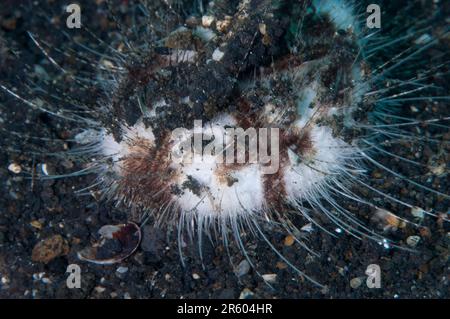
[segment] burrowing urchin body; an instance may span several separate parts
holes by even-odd
[[[281,15],[290,5],[281,6],[268,1],[249,1],[240,4],[233,16],[228,17],[229,27],[205,43],[195,39],[196,33],[205,32],[199,25],[195,29],[179,28],[161,42],[172,47],[162,54],[156,49],[151,50],[145,60],[135,64],[119,85],[109,107],[113,116],[105,120],[105,129],[97,139],[103,156],[111,156],[112,162],[106,170],[113,176],[105,177],[111,189],[110,195],[115,199],[140,209],[166,212],[168,205],[172,214],[189,215],[188,219],[219,221],[219,224],[255,215],[270,215],[270,211],[301,202],[315,201],[326,189],[325,185],[339,175],[342,183],[345,178],[341,171],[357,166],[353,134],[345,132],[346,126],[351,128],[351,121],[364,92],[363,82],[364,64],[358,56],[359,50],[355,20],[340,22],[349,23],[342,32],[325,10],[322,16],[314,13],[305,16],[306,20],[321,17],[317,25],[321,43],[311,43],[297,49],[308,53],[290,53],[285,43],[287,21],[282,21],[275,15]],[[241,128],[248,137],[251,129],[266,128],[273,138],[272,129],[278,128],[279,158],[272,157],[273,164],[259,160],[250,164],[248,153],[245,163],[225,163],[222,156],[226,149],[235,149],[233,136],[226,136],[226,128]],[[173,158],[174,148],[201,133],[204,141],[221,141],[223,152],[216,150],[210,154],[194,146],[192,159],[178,161]],[[147,98],[139,104],[129,98],[133,95],[137,95],[146,90]],[[186,128],[185,136],[179,141],[173,131],[178,128]],[[338,5],[338,14],[350,14],[351,6]],[[202,121],[201,125],[194,128],[194,120]],[[270,154],[271,150],[260,150]]]
[[[358,237],[367,236],[387,245],[387,240],[360,222],[338,201],[342,198],[367,205],[379,215],[388,214],[368,198],[361,198],[353,192],[352,187],[365,185],[372,191],[383,193],[364,182],[367,164],[378,164],[369,154],[377,140],[368,128],[378,124],[371,119],[376,108],[378,82],[382,81],[378,69],[366,59],[370,34],[355,13],[356,9],[351,3],[343,1],[230,1],[211,1],[202,17],[187,16],[177,28],[168,32],[132,59],[101,60],[102,72],[111,84],[100,108],[74,138],[80,146],[78,151],[89,155],[90,161],[86,166],[98,175],[96,184],[105,197],[140,214],[149,213],[160,227],[176,225],[181,239],[186,233],[202,236],[202,232],[218,228],[222,239],[228,243],[230,234],[241,248],[240,233],[244,230],[261,236],[268,242],[263,231],[265,224],[280,226],[290,233],[298,235],[298,228],[290,222],[292,214],[302,216],[314,226],[326,230],[314,216],[329,219],[340,232],[344,231]],[[257,145],[257,157],[252,162],[250,146]],[[235,149],[240,139],[248,141],[243,149]],[[433,191],[429,186],[418,186]]]

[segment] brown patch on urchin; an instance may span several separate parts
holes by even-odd
[[[315,153],[314,146],[311,138],[311,134],[309,129],[302,130],[296,130],[285,132],[281,135],[280,142],[280,152],[282,152],[282,156],[288,157],[287,151],[290,150],[300,157],[312,157]]]
[[[302,65],[304,61],[302,57],[291,54],[287,54],[287,55],[281,57],[277,60],[273,62],[270,66],[266,67],[261,67],[260,70],[260,76],[263,77],[271,76],[273,74],[277,72],[280,72],[289,71]]]
[[[280,137],[279,168],[277,172],[273,174],[266,174],[263,179],[266,202],[271,203],[271,208],[280,209],[286,204],[287,204],[286,199],[287,194],[284,182],[284,174],[286,167],[290,165],[290,161],[288,151],[291,150],[301,158],[314,156],[315,152],[309,130],[303,132],[287,131],[283,131]]]
[[[220,164],[215,172],[215,174],[218,180],[221,184],[226,186],[228,187],[232,187],[234,183],[238,182],[239,181],[237,178],[233,177],[233,172],[244,168],[244,167],[249,164],[243,163],[245,164],[239,164],[236,163],[232,164]]]
[[[137,138],[130,141],[130,154],[125,157],[121,162],[121,177],[118,183],[118,193],[120,198],[127,204],[133,203],[133,206],[145,208],[158,208],[170,202],[172,195],[171,183],[175,176],[175,170],[170,168],[170,145],[168,137],[157,146],[153,145],[149,140],[141,138]]]
[[[284,169],[280,162],[280,168],[276,173],[272,174],[268,174],[264,175],[263,180],[265,200],[268,203],[270,203],[270,208],[281,209],[285,203],[286,191],[283,178],[284,178]]]

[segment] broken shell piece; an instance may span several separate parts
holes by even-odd
[[[33,220],[35,221],[31,221],[30,224],[33,227],[39,230],[43,229],[42,228],[42,224],[37,220]]]
[[[46,176],[49,176],[54,175],[55,172],[54,172],[53,168],[49,165],[45,163],[40,163],[39,165],[38,163],[36,167],[39,174]]]
[[[41,170],[44,175],[48,176],[49,174],[47,166],[47,164],[43,163],[45,164],[41,164]]]
[[[141,240],[141,231],[139,226],[131,221],[126,224],[112,225],[108,225],[101,227],[98,233],[100,236],[100,241],[90,246],[85,248],[78,253],[78,258],[81,260],[97,264],[106,265],[118,263],[125,259],[134,253],[138,247]]]

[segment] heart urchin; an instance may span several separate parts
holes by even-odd
[[[426,49],[437,43],[441,35],[436,30],[435,39],[425,39],[416,47],[408,47],[387,58],[385,49],[421,35],[413,31],[400,40],[384,39],[364,27],[350,3],[337,1],[230,1],[211,1],[202,19],[188,15],[172,30],[156,35],[151,31],[154,41],[127,54],[111,47],[110,57],[100,60],[100,81],[106,89],[98,107],[83,115],[67,110],[52,110],[19,95],[2,85],[4,90],[37,109],[82,125],[74,140],[80,145],[69,155],[90,158],[82,173],[96,173],[97,179],[93,186],[101,191],[104,197],[141,215],[148,214],[159,227],[177,226],[180,244],[185,235],[197,236],[200,243],[204,232],[213,232],[227,244],[233,240],[246,254],[240,233],[245,232],[261,237],[294,270],[304,275],[272,245],[264,231],[266,225],[280,227],[303,245],[299,229],[291,221],[294,216],[302,216],[312,225],[329,233],[344,232],[359,237],[369,237],[385,245],[395,245],[357,218],[348,205],[364,206],[389,224],[402,223],[402,219],[389,220],[392,214],[371,197],[376,196],[411,209],[415,206],[367,181],[367,173],[374,167],[398,180],[447,199],[445,187],[415,180],[383,163],[376,156],[389,156],[403,162],[422,165],[408,155],[394,153],[388,146],[401,140],[413,146],[424,137],[409,138],[407,128],[418,123],[446,129],[437,119],[411,118],[398,110],[408,101],[437,101],[440,97],[413,95],[429,88],[423,81],[429,76],[414,59]],[[398,70],[412,61],[415,66],[400,79],[393,78]],[[447,143],[444,135],[438,142]]]

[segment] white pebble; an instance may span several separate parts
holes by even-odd
[[[210,27],[213,22],[214,22],[215,18],[212,16],[203,16],[202,19],[202,25],[205,27]]]
[[[124,292],[124,299],[132,299],[130,293],[126,292],[125,294]]]
[[[266,274],[262,275],[262,278],[268,283],[275,283],[277,278],[277,275],[275,274]]]
[[[410,236],[406,239],[406,243],[411,247],[414,247],[420,242],[421,238],[422,237],[416,236]]]
[[[3,276],[1,279],[1,283],[5,285],[9,284],[10,281],[8,277]]]
[[[236,275],[239,277],[246,275],[250,270],[251,267],[249,263],[246,259],[243,259],[238,265],[235,271]]]
[[[412,112],[416,113],[420,111],[419,110],[416,106],[411,106],[410,108]]]
[[[355,289],[361,286],[362,282],[361,278],[357,277],[352,279],[351,278],[350,285],[353,289]]]
[[[244,288],[244,289],[240,294],[239,299],[248,299],[252,298],[254,294],[250,289],[246,288]]]
[[[421,208],[416,206],[411,209],[411,214],[415,217],[421,219],[423,219],[425,214],[425,211]]]
[[[218,48],[213,52],[212,59],[216,61],[220,61],[223,57],[224,56],[224,52],[220,51],[220,49]]]
[[[97,293],[101,293],[105,291],[106,289],[106,288],[101,286],[97,286],[96,288],[95,286],[95,290]]]
[[[127,272],[128,271],[128,267],[125,267],[121,266],[119,267],[118,267],[116,271],[121,274],[123,274]]]
[[[19,174],[20,173],[22,169],[20,165],[16,163],[12,163],[8,166],[8,170],[16,174]]]

